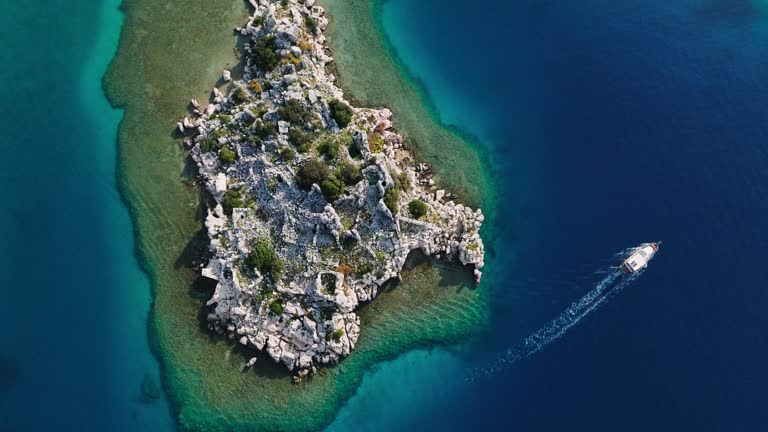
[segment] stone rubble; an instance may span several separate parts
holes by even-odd
[[[196,118],[183,118],[176,127],[183,134],[212,200],[204,223],[210,239],[211,258],[201,274],[218,282],[214,294],[208,302],[210,327],[264,353],[296,373],[297,382],[316,370],[316,365],[336,363],[354,348],[361,330],[356,308],[375,298],[381,285],[399,276],[408,255],[418,249],[429,255],[472,266],[477,282],[481,279],[485,248],[478,233],[484,218],[482,212],[451,201],[451,193],[435,188],[428,164],[414,164],[401,135],[392,130],[391,111],[354,108],[350,124],[340,128],[328,103],[344,98],[327,67],[332,62],[322,34],[328,23],[323,9],[311,0],[287,1],[248,0],[255,11],[244,27],[235,29],[246,37],[243,78],[235,80],[227,69],[221,75],[229,88],[228,95],[214,87],[210,103],[201,111],[197,100],[191,99]],[[318,184],[306,191],[295,182],[298,169],[315,154],[297,152],[291,161],[279,156],[292,147],[290,132],[303,126],[280,119],[279,109],[290,100],[298,101],[311,118],[305,126],[316,140],[348,140],[349,147],[341,146],[337,159],[361,165],[362,180],[346,188],[334,202],[328,202]],[[266,240],[286,266],[277,278],[246,267],[245,262],[258,240]],[[252,50],[258,40],[272,36],[281,61],[274,71],[262,71],[255,64]],[[408,203],[417,199],[426,204],[429,212],[419,219],[410,214]],[[393,189],[400,191],[395,215],[385,203],[384,196]],[[274,122],[274,135],[256,138],[256,128]],[[220,157],[225,147],[235,153],[236,162],[227,164]],[[226,200],[231,193],[238,198],[228,216]],[[255,356],[247,362],[248,368],[256,363]],[[223,150],[211,151],[210,145]]]

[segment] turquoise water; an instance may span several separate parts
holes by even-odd
[[[160,371],[148,344],[147,315],[151,299],[148,283],[135,260],[132,227],[116,186],[116,131],[122,114],[110,108],[102,93],[101,78],[117,47],[122,19],[117,0],[84,0],[76,3],[48,0],[31,7],[23,3],[8,4],[0,18],[0,50],[6,61],[0,75],[7,85],[0,123],[3,131],[0,183],[6,195],[0,211],[0,230],[3,243],[0,254],[5,281],[0,291],[0,324],[6,331],[0,357],[0,426],[1,430],[172,430],[172,418],[163,399],[150,403],[141,402],[141,385],[146,375],[156,381]]]

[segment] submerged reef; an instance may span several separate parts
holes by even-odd
[[[416,162],[403,137],[392,129],[391,111],[352,107],[345,99],[328,67],[332,62],[323,34],[328,22],[322,9],[312,1],[249,1],[255,10],[244,27],[236,29],[245,39],[242,56],[243,71],[222,73],[222,89],[214,88],[210,103],[203,107],[196,99],[191,101],[192,118],[184,117],[177,126],[197,165],[209,197],[205,226],[210,240],[210,257],[201,274],[218,282],[207,306],[209,328],[257,349],[296,373],[297,381],[315,372],[318,365],[336,363],[354,348],[361,331],[357,308],[375,297],[383,285],[399,278],[408,255],[413,251],[473,267],[476,282],[481,278],[485,252],[478,232],[484,219],[482,212],[454,202],[453,194],[436,188],[428,164]],[[247,365],[251,366],[258,360],[252,356]]]

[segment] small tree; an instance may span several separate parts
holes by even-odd
[[[333,139],[327,139],[320,143],[317,149],[319,154],[324,157],[328,160],[332,160],[336,159],[339,155],[340,147],[339,143]]]
[[[270,245],[268,241],[264,239],[260,239],[252,246],[252,250],[245,259],[245,264],[251,269],[258,270],[261,274],[270,276],[274,280],[279,278],[284,268],[284,263],[277,255]]]
[[[289,161],[295,158],[296,153],[294,149],[288,146],[283,146],[277,152],[280,159],[284,161]]]
[[[310,112],[303,106],[299,100],[295,99],[289,99],[283,107],[278,108],[278,114],[281,119],[295,125],[303,125],[307,122]]]
[[[288,138],[289,142],[299,151],[303,153],[309,150],[311,146],[311,136],[308,134],[303,132],[297,128],[293,127],[289,131]]]
[[[298,185],[305,190],[309,190],[314,183],[320,184],[330,176],[330,172],[327,166],[322,162],[316,159],[310,159],[301,166],[296,175],[296,180]]]
[[[342,129],[349,125],[351,121],[353,114],[353,110],[345,103],[337,99],[333,99],[329,104],[331,115],[337,123]]]
[[[393,215],[398,213],[398,203],[400,195],[400,190],[393,188],[386,190],[383,200],[386,206],[391,211]]]
[[[251,48],[252,56],[252,63],[258,68],[264,71],[270,71],[276,68],[279,64],[281,57],[276,51],[275,40],[275,36],[271,35],[258,39]]]
[[[237,87],[231,96],[232,100],[237,104],[241,104],[247,101],[248,100],[248,96],[246,92],[242,87],[238,86]]]
[[[348,161],[344,161],[339,165],[338,172],[338,176],[343,180],[345,184],[350,186],[356,184],[362,180],[362,174],[360,166],[354,163]]]
[[[332,202],[339,198],[344,191],[344,183],[334,175],[329,175],[327,179],[323,180],[320,185],[322,191],[324,196],[328,202]]]
[[[276,135],[277,129],[275,123],[269,122],[257,121],[254,127],[254,134],[262,139],[266,139],[267,137]]]
[[[427,214],[428,206],[422,201],[418,199],[413,199],[408,205],[408,209],[412,216],[418,219]]]

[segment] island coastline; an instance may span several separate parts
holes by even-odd
[[[356,354],[344,361],[341,366],[319,376],[313,391],[297,390],[285,374],[275,377],[275,371],[260,371],[260,378],[242,383],[238,372],[245,361],[226,341],[212,340],[196,325],[204,291],[197,288],[193,269],[178,258],[201,246],[189,241],[199,229],[200,220],[184,217],[182,211],[193,214],[199,202],[196,189],[188,184],[181,195],[170,190],[176,188],[185,171],[181,150],[175,150],[168,134],[179,115],[178,102],[197,95],[187,93],[184,99],[170,95],[159,110],[140,107],[127,108],[126,119],[121,127],[121,176],[127,184],[127,196],[133,211],[144,264],[152,277],[155,301],[151,327],[165,373],[164,382],[184,429],[227,430],[242,428],[296,430],[314,429],[327,423],[340,404],[351,395],[365,368],[379,360],[391,358],[408,349],[458,341],[485,323],[485,290],[463,290],[458,294],[437,286],[437,280],[461,280],[462,276],[436,265],[416,268],[405,275],[405,282],[396,290],[384,294],[362,312],[360,320],[373,329],[369,337],[362,337]],[[161,163],[154,175],[166,189],[154,196],[182,196],[169,226],[167,214],[162,229],[152,228],[155,206],[146,197],[147,192],[135,186],[136,174],[130,173],[130,166],[153,164],[140,156],[126,156],[126,142],[137,143],[139,137],[147,135],[147,130],[126,132],[126,126],[135,127],[137,110],[145,110],[147,119],[163,111],[163,131],[148,134],[163,141],[145,145],[143,152],[157,152]],[[424,321],[415,323],[416,328],[431,328],[427,334],[414,334],[412,339],[399,341],[399,346],[378,345],[385,334],[400,331],[397,316],[406,317],[412,312],[402,307],[409,299],[425,301],[423,313]],[[113,95],[120,93],[127,97],[138,88],[137,84],[126,84],[126,75],[131,68],[119,62],[107,82]],[[236,63],[228,61],[204,68],[210,72],[191,87],[203,90],[204,80],[218,75],[222,67],[232,67]],[[283,415],[290,409],[302,409],[311,407],[312,415],[300,422],[291,422]],[[267,399],[238,401],[245,393],[249,398],[267,386],[275,390]],[[447,318],[445,307],[450,304],[463,305],[465,316]],[[131,22],[131,7],[152,7],[134,2],[126,6],[128,33],[135,23]],[[229,29],[240,23],[245,11],[231,12]],[[125,57],[126,44],[136,49],[135,41],[122,41],[119,56]],[[168,252],[168,245],[179,252],[170,257],[162,255],[159,244]],[[232,46],[219,41],[219,51],[232,51]],[[326,391],[321,406],[313,394]],[[206,369],[215,360],[224,370]],[[191,7],[204,9],[222,6],[201,4]],[[262,414],[253,419],[245,414],[256,410]],[[177,94],[183,91],[183,83],[175,83]],[[121,97],[114,97],[112,102],[122,106]],[[199,401],[192,400],[192,394],[203,395]],[[275,380],[288,383],[284,388],[276,384]],[[160,269],[173,269],[164,275]],[[205,385],[200,378],[209,375]]]

